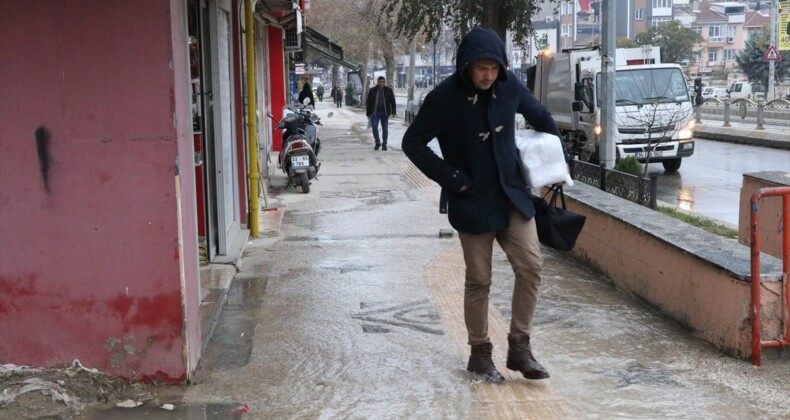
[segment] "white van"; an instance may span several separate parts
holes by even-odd
[[[744,98],[751,99],[754,97],[752,89],[752,84],[748,82],[743,82],[737,81],[732,83],[730,87],[727,91],[731,99],[735,99]]]

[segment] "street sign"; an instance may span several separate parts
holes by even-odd
[[[782,58],[780,54],[777,50],[774,45],[770,45],[768,49],[764,55],[763,58],[764,61],[777,61],[777,62],[782,60]]]

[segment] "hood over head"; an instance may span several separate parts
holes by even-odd
[[[465,35],[460,44],[456,59],[456,74],[464,80],[467,80],[465,72],[469,65],[473,62],[480,59],[491,59],[497,61],[501,67],[498,75],[497,80],[502,81],[507,80],[507,74],[508,62],[505,44],[494,30],[486,28],[476,27]]]

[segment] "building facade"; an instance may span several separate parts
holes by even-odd
[[[189,380],[201,358],[204,326],[201,316],[200,263],[231,262],[238,258],[248,237],[261,195],[250,185],[265,177],[268,154],[278,150],[266,112],[281,118],[286,101],[286,62],[283,47],[284,32],[305,8],[300,1],[250,0],[155,0],[87,2],[75,0],[22,2],[2,0],[0,4],[0,363],[49,367],[79,359],[82,364],[127,377],[174,382]],[[255,116],[247,113],[246,99],[255,93]],[[250,78],[245,70],[248,59],[253,61],[254,73]],[[246,48],[246,36],[253,36],[253,53]],[[251,160],[253,147],[260,160]]]

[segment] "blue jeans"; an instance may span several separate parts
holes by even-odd
[[[388,117],[386,114],[377,112],[371,115],[370,122],[372,129],[375,142],[376,145],[380,144],[387,145],[388,133]],[[379,121],[381,122],[382,128],[383,142],[380,141],[379,133],[378,129]]]

